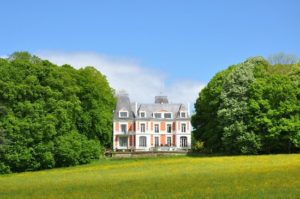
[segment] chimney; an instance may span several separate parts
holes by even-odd
[[[135,102],[135,115],[137,118],[137,102]]]
[[[167,96],[155,96],[155,104],[168,104],[169,103],[168,100]]]

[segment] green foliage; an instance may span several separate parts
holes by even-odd
[[[231,66],[228,70],[217,73],[215,76],[208,84],[200,93],[195,105],[196,114],[192,116],[192,124],[194,127],[193,135],[194,139],[203,140],[207,152],[219,152],[222,147],[221,134],[222,136],[222,128],[220,128],[220,122],[217,117],[217,111],[221,103],[221,98],[222,86],[226,77],[236,66]]]
[[[80,134],[76,132],[71,132],[71,133],[61,136],[60,136],[55,139],[55,145],[54,154],[56,162],[56,166],[66,166],[82,164],[88,163],[92,160],[94,159],[98,159],[100,154],[100,147],[99,143],[94,140],[88,140],[85,136]]]
[[[251,83],[254,82],[254,75],[253,70],[256,65],[264,64],[264,60],[260,57],[256,58],[249,59],[245,62],[241,64],[232,71],[225,80],[222,86],[221,98],[222,104],[219,106],[217,114],[223,128],[223,134],[222,139],[225,152],[230,153],[236,154],[243,153],[250,154],[248,153],[256,154],[260,148],[259,137],[258,137],[247,129],[248,112],[248,108],[249,94],[248,88]]]
[[[17,171],[34,170],[79,164],[90,162],[94,158],[98,158],[100,154],[94,155],[100,151],[100,146],[110,146],[111,142],[112,127],[112,115],[115,104],[115,99],[113,95],[113,91],[110,87],[104,75],[92,67],[88,67],[77,70],[68,65],[58,66],[25,52],[16,52],[7,59],[0,59],[0,158],[4,165],[8,166],[11,171]],[[76,150],[69,145],[75,159],[68,161],[60,159],[57,153],[59,149],[63,151],[64,146],[68,145],[70,136],[74,137],[74,144],[76,143],[80,150]],[[90,149],[87,149],[86,145],[90,145]]]
[[[200,93],[195,105],[196,113],[192,119],[192,123],[195,129],[195,138],[204,142],[205,148],[212,152],[226,152],[232,154],[246,154],[269,153],[292,152],[299,151],[300,135],[300,64],[286,65],[271,65],[261,57],[256,57],[230,68],[217,74]]]
[[[272,74],[256,80],[250,87],[250,94],[251,100],[249,104],[249,110],[252,116],[249,122],[249,128],[258,133],[263,138],[264,146],[263,150],[269,153],[272,152],[290,152],[294,149],[299,148],[300,123],[299,112],[300,114],[299,94],[298,84],[290,79],[288,76],[276,75]]]
[[[193,140],[192,145],[192,150],[195,152],[203,152],[204,148],[204,142],[203,142],[199,140]]]
[[[10,169],[10,167],[5,165],[4,163],[0,162],[0,174],[7,174],[11,172]]]

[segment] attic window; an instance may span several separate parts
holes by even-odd
[[[145,118],[146,117],[146,113],[143,111],[144,112],[140,112],[140,116],[141,118]]]
[[[169,119],[173,118],[172,117],[172,113],[164,113],[164,118]]]
[[[119,117],[122,118],[127,118],[128,116],[128,112],[126,111],[120,111],[119,113]]]
[[[180,112],[180,117],[182,118],[186,118],[186,114],[187,116],[186,112]]]
[[[162,118],[162,114],[160,113],[154,113],[154,118]]]

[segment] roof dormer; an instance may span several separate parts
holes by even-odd
[[[185,111],[180,111],[180,118],[187,118],[188,116],[187,112]]]
[[[142,118],[146,118],[146,112],[144,111],[140,111],[139,113],[139,117]]]
[[[129,116],[129,112],[126,110],[120,110],[119,113],[119,118],[128,118]]]

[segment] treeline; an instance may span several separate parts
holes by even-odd
[[[88,163],[93,159],[98,159],[102,148],[111,146],[112,128],[112,116],[115,105],[115,100],[112,89],[107,82],[106,77],[92,67],[87,67],[77,70],[68,65],[58,66],[46,60],[44,60],[25,52],[18,52],[5,59],[0,59],[0,173],[16,172],[43,169]]]
[[[204,89],[200,93],[195,105],[196,114],[192,118],[192,123],[194,127],[194,137],[199,147],[204,142],[204,151],[212,153],[243,154],[288,153],[300,151],[300,64],[281,64],[271,65],[267,61],[260,57],[255,57],[247,60],[243,63],[231,66],[227,69],[216,74]]]

